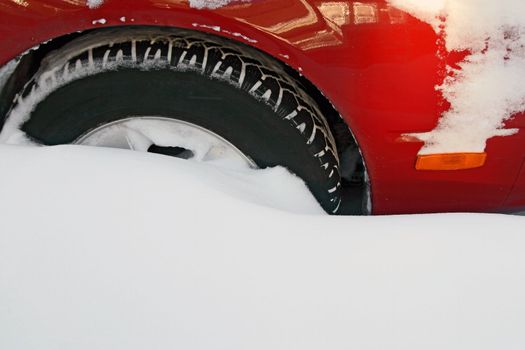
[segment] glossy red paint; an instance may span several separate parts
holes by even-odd
[[[408,142],[399,137],[403,133],[428,131],[434,128],[440,115],[448,107],[434,89],[443,79],[445,62],[436,55],[438,38],[429,26],[388,6],[384,0],[337,1],[307,0],[254,0],[248,3],[237,2],[213,11],[192,9],[188,0],[107,0],[97,9],[88,9],[85,0],[0,0],[0,65],[28,49],[43,42],[69,33],[102,27],[140,25],[167,26],[195,29],[223,36],[249,44],[283,61],[306,76],[327,96],[351,127],[362,149],[371,180],[373,209],[374,214],[452,211],[497,211],[525,207],[525,169],[516,184],[524,158],[525,135],[521,132],[513,136],[488,140],[486,166],[473,170],[421,172],[415,170],[415,160],[422,143]],[[509,122],[509,127],[525,128],[525,114]]]

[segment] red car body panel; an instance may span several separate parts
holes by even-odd
[[[361,147],[371,181],[373,210],[374,214],[439,212],[446,211],[512,211],[525,207],[525,170],[521,170],[525,152],[525,135],[522,131],[512,136],[490,139],[487,148],[488,158],[485,166],[477,169],[457,171],[416,171],[415,161],[422,144],[401,139],[400,134],[430,131],[435,127],[440,115],[448,107],[434,87],[443,81],[445,62],[436,55],[438,37],[430,26],[388,6],[385,1],[255,0],[248,2],[235,2],[215,10],[199,10],[190,7],[188,0],[107,0],[97,9],[87,8],[85,0],[0,0],[0,66],[38,44],[70,33],[103,27],[142,25],[185,28],[209,32],[251,45],[288,64],[315,84],[332,103],[349,125]],[[509,122],[509,127],[525,128],[525,115],[519,115]]]

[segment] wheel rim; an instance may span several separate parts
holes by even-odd
[[[144,116],[127,118],[101,125],[87,132],[72,143],[79,145],[125,149],[144,152],[157,153],[198,162],[211,162],[226,165],[232,167],[242,167],[257,168],[256,164],[246,155],[231,143],[215,133],[198,125],[180,120],[163,117],[148,117]]]

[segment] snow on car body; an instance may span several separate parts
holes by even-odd
[[[432,131],[449,105],[435,88],[446,78],[446,63],[453,64],[458,58],[437,55],[439,36],[430,26],[391,6],[385,1],[364,1],[262,0],[244,1],[214,1],[212,6],[203,6],[204,2],[192,1],[138,0],[134,1],[114,0],[91,2],[91,7],[84,1],[35,0],[15,1],[0,0],[0,64],[4,65],[35,46],[57,48],[71,40],[71,34],[76,37],[108,27],[182,28],[223,37],[233,42],[239,42],[259,50],[290,67],[293,72],[318,88],[320,92],[315,98],[325,112],[331,108],[342,116],[357,141],[367,170],[371,191],[372,212],[376,214],[448,211],[509,211],[525,207],[525,172],[522,168],[525,136],[520,132],[507,136],[489,139],[485,151],[487,160],[477,168],[457,170],[423,171],[416,169],[416,162],[423,143],[416,138],[405,136]],[[506,129],[524,128],[525,118],[519,114],[506,124]],[[0,113],[6,115],[13,98],[4,90]],[[33,55],[38,59],[41,48]]]

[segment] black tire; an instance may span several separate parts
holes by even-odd
[[[41,144],[54,145],[71,143],[86,132],[106,123],[132,116],[161,116],[187,121],[211,130],[233,144],[261,167],[282,165],[301,177],[326,211],[333,214],[338,212],[341,201],[341,184],[338,156],[334,139],[326,122],[314,100],[307,94],[299,82],[286,73],[282,64],[249,47],[217,37],[184,30],[162,30],[128,29],[111,31],[88,35],[74,41],[45,58],[39,71],[23,91],[21,101],[36,100],[30,114],[21,127],[28,136]]]

